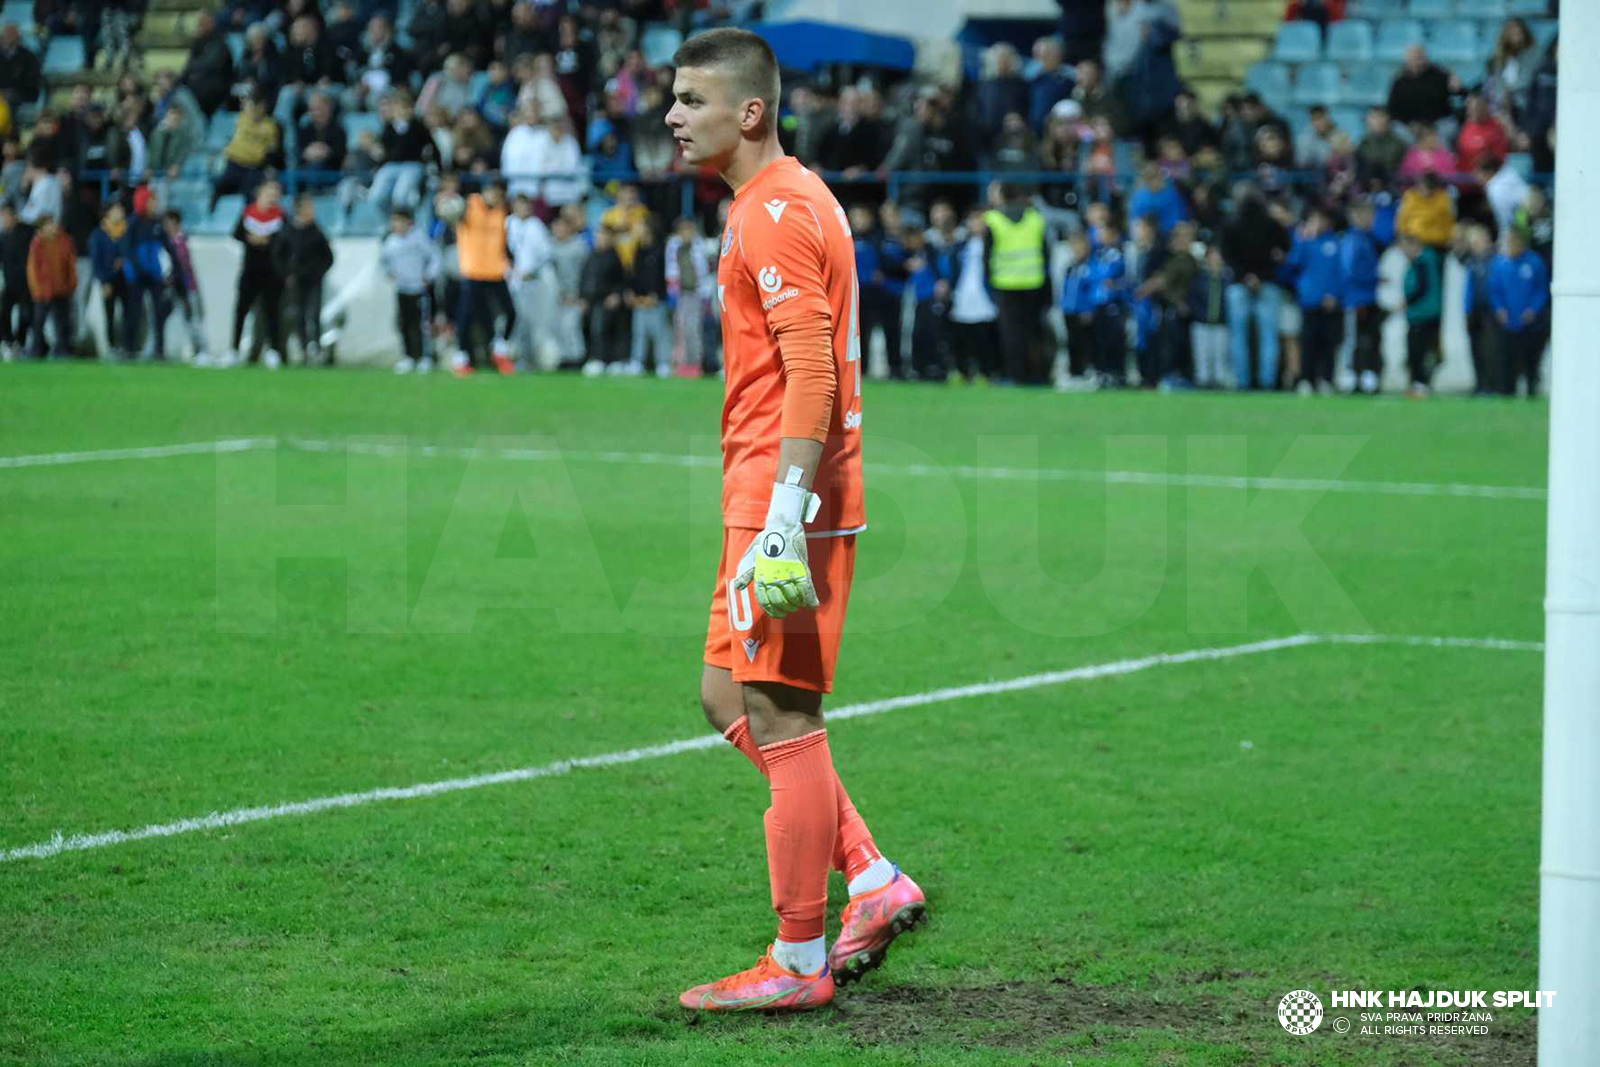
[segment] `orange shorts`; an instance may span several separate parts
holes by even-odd
[[[823,693],[830,692],[844,626],[855,560],[855,534],[807,539],[808,564],[820,603],[815,609],[797,611],[777,620],[767,617],[755,599],[753,589],[735,590],[732,585],[740,560],[760,531],[754,529],[726,528],[717,584],[713,595],[704,660],[709,665],[729,669],[735,682],[771,681]]]

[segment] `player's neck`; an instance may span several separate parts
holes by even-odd
[[[772,163],[784,157],[785,153],[776,135],[757,141],[743,142],[721,174],[724,179],[736,194],[758,174]]]

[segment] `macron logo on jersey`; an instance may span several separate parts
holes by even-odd
[[[776,198],[772,198],[763,205],[771,217],[774,223],[778,222],[787,206],[787,202]]]

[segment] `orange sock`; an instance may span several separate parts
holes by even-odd
[[[864,821],[859,815],[836,772],[834,778],[837,813],[837,832],[832,864],[834,869],[842,872],[847,879],[853,879],[881,857],[870,832]]]
[[[837,814],[836,840],[831,863],[833,868],[852,880],[881,856],[864,821],[859,815],[841,781],[835,772],[834,779]],[[741,716],[724,733],[725,739],[747,757],[764,778],[768,776],[768,769],[760,748],[754,741],[750,731],[747,716]]]
[[[772,802],[765,815],[772,900],[780,920],[778,938],[791,943],[806,942],[824,936],[829,866],[838,829],[837,787],[825,730],[820,729],[794,739],[760,747],[759,752],[768,770]]]
[[[749,728],[748,717],[742,715],[723,733],[724,738],[746,756],[764,778],[768,776],[768,769],[759,747],[755,742]]]

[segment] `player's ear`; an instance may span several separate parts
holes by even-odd
[[[765,105],[761,98],[757,97],[745,100],[741,112],[741,130],[746,133],[751,134],[759,133],[763,128],[767,120]]]

